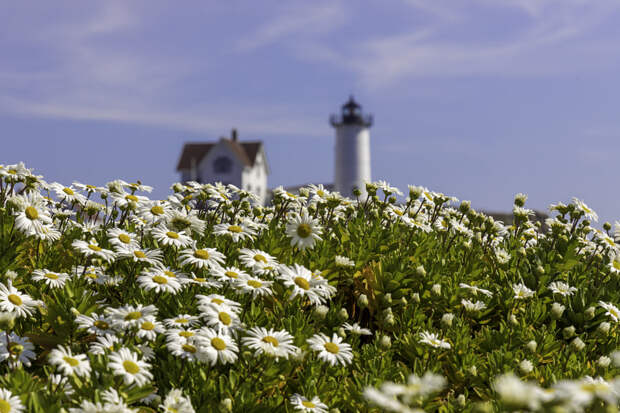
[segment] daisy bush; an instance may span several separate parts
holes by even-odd
[[[526,195],[516,195],[510,225],[472,209],[469,202],[411,185],[403,203],[396,202],[400,191],[383,181],[367,184],[368,198],[349,199],[312,184],[295,195],[276,187],[272,207],[257,207],[254,195],[231,185],[189,183],[173,185],[166,200],[149,199],[150,186],[117,180],[104,185],[48,183],[22,164],[0,166],[0,412],[266,412],[567,411],[614,411],[620,398],[620,350],[618,323],[620,319],[620,223],[596,226],[597,214],[579,199],[550,206],[551,217],[543,222],[533,221],[534,212],[525,207]]]

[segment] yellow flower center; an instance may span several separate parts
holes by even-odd
[[[160,275],[157,275],[152,278],[152,279],[155,283],[160,284],[167,284],[168,282],[166,278]]]
[[[9,294],[7,298],[13,304],[17,306],[21,306],[23,303],[22,299],[17,295],[13,294]]]
[[[286,190],[286,194],[291,197],[294,198],[296,198],[296,195],[293,194],[287,191]]]
[[[60,277],[56,274],[52,273],[46,273],[44,276],[49,279],[56,280]]]
[[[153,215],[160,215],[164,214],[164,210],[162,206],[156,205],[151,208],[150,211]]]
[[[179,336],[186,338],[190,338],[190,337],[194,336],[194,332],[188,331],[181,331],[180,333],[179,331]]]
[[[220,312],[218,315],[218,319],[225,325],[227,326],[231,324],[232,320],[229,314],[225,312]]]
[[[132,195],[126,195],[125,198],[126,200],[134,202],[138,202],[138,198],[136,196]]]
[[[175,232],[171,231],[166,232],[166,234],[169,238],[175,239],[177,239],[179,238],[179,234]]]
[[[310,288],[309,282],[304,278],[302,277],[296,277],[294,280],[294,281],[296,285],[304,290],[309,290]]]
[[[140,367],[135,363],[129,360],[125,360],[123,363],[123,366],[126,371],[131,374],[136,374],[140,371]]]
[[[128,321],[132,320],[136,320],[142,317],[142,313],[138,311],[132,311],[134,312],[129,312],[124,318],[124,320]]]
[[[228,227],[228,231],[235,233],[239,233],[243,232],[243,230],[240,226],[234,225],[232,225]]]
[[[238,274],[236,272],[230,271],[226,271],[225,274],[227,277],[235,279],[238,278]]]
[[[312,230],[310,226],[310,225],[303,223],[297,227],[297,235],[302,238],[306,238],[310,236],[312,234]]]
[[[324,191],[319,189],[317,192],[317,196],[318,194],[322,199],[325,195],[325,192]]]
[[[213,303],[217,305],[219,305],[223,304],[223,300],[218,298],[214,298],[210,301]]]
[[[26,206],[25,213],[26,217],[31,220],[35,220],[38,219],[39,215],[37,210],[35,207],[29,206],[27,208]]]
[[[126,244],[130,244],[131,242],[131,238],[126,234],[120,234],[118,237],[118,239],[122,242]]]
[[[324,348],[330,353],[334,354],[338,354],[339,352],[339,348],[337,344],[330,342],[328,342],[324,344]]]
[[[141,326],[141,329],[149,331],[153,330],[155,327],[154,323],[153,323],[149,321],[145,321]]]
[[[181,324],[185,324],[189,323],[189,320],[185,318],[177,318],[179,319],[174,320],[176,324],[177,323]]]
[[[183,350],[190,353],[196,353],[197,350],[196,347],[193,346],[188,344],[183,344],[182,347]]]
[[[315,408],[316,406],[315,404],[310,401],[305,400],[307,401],[302,401],[302,405],[307,408]]]
[[[79,366],[79,361],[76,359],[68,356],[64,356],[63,359],[66,363],[67,363],[72,367],[76,367],[78,364]]]
[[[278,347],[279,346],[279,342],[275,337],[271,336],[266,336],[262,338],[262,341],[270,344],[274,346],[274,347]]]
[[[205,260],[208,260],[210,256],[208,251],[201,249],[194,251],[194,256],[197,258]]]
[[[248,280],[247,283],[250,286],[254,288],[260,288],[262,285],[263,284],[259,281],[255,280]]]
[[[92,324],[96,327],[103,330],[109,329],[109,324],[106,322],[101,320],[97,320]]]
[[[202,283],[207,281],[206,280],[206,279],[201,277],[196,277],[198,278],[194,278],[194,281]]]
[[[176,274],[171,271],[167,270],[165,270],[163,271],[165,275],[172,278],[176,278]]]
[[[616,270],[620,271],[620,261],[615,259],[614,258],[612,265]]]
[[[102,248],[98,246],[93,244],[89,244],[88,247],[90,249],[94,251],[98,252],[102,250]]]
[[[15,356],[19,356],[23,351],[24,349],[23,345],[14,342],[10,342],[7,346],[8,351],[11,355]]]
[[[93,279],[97,279],[98,278],[97,274],[93,273],[86,273],[85,276],[86,277]]]
[[[397,209],[394,209],[393,211],[396,215],[401,216],[403,216],[404,213],[401,211]]]
[[[266,264],[267,263],[267,259],[262,255],[261,254],[257,254],[253,257],[256,262],[262,262]]]
[[[142,259],[146,258],[146,254],[144,252],[137,250],[135,251],[134,252],[134,256],[138,258]]]
[[[222,339],[218,337],[213,337],[215,338],[211,339],[211,344],[216,350],[221,351],[225,350],[227,346],[226,347],[226,343]]]
[[[66,194],[70,196],[73,196],[75,193],[74,192],[71,188],[65,187],[62,191]]]

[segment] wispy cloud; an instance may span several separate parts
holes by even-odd
[[[239,50],[244,51],[266,46],[284,39],[289,40],[293,37],[297,40],[309,37],[324,36],[330,32],[344,21],[346,14],[342,3],[338,1],[328,2],[310,2],[301,6],[297,5],[284,6],[273,19],[261,24],[255,31],[246,34],[239,40],[238,45]]]

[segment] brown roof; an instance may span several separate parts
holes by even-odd
[[[224,141],[246,166],[253,166],[257,155],[262,145],[262,142],[258,141],[239,142],[224,138],[221,138],[219,142]],[[177,166],[177,171],[191,168],[191,160],[195,158],[196,164],[202,160],[216,143],[186,143],[183,148],[183,150]]]

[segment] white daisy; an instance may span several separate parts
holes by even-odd
[[[348,323],[344,323],[342,327],[346,330],[344,331],[349,331],[353,334],[358,335],[372,335],[372,334],[371,330],[364,328],[362,328],[357,322],[352,325]]]
[[[328,406],[320,401],[319,397],[316,396],[311,399],[309,399],[297,393],[295,393],[290,397],[290,401],[293,407],[296,411],[300,411],[306,413],[328,413]]]
[[[8,389],[0,388],[0,406],[2,412],[11,413],[19,413],[23,412],[25,408],[18,396],[14,396]]]
[[[475,295],[479,293],[486,295],[488,297],[492,297],[493,293],[490,291],[476,286],[472,286],[464,283],[459,283],[459,287],[466,289],[470,291]]]
[[[533,291],[528,288],[522,283],[518,284],[513,284],[512,288],[515,294],[514,298],[517,299],[524,299],[532,297],[534,295],[534,291]]]
[[[36,306],[42,304],[38,301],[32,299],[29,295],[22,293],[13,286],[11,280],[7,280],[8,285],[0,284],[0,310],[11,313],[15,313],[17,317],[24,317],[32,315]]]
[[[553,282],[549,284],[548,288],[555,294],[559,294],[563,296],[569,296],[574,294],[577,290],[577,288],[573,287],[571,287],[567,284],[563,282],[559,281],[555,282]]]
[[[246,276],[247,278],[248,274],[246,272],[236,267],[224,267],[219,266],[212,268],[211,272],[214,277],[220,281],[227,283],[234,283],[239,277]]]
[[[107,335],[103,336],[99,336],[95,342],[91,344],[89,348],[89,352],[96,355],[103,355],[110,352],[114,351],[116,344],[120,343],[120,339],[114,335]]]
[[[139,243],[137,239],[137,235],[133,233],[123,230],[119,228],[112,228],[107,231],[108,240],[113,246],[122,248],[127,247],[132,247],[136,248],[139,247]]]
[[[34,351],[34,346],[27,337],[21,337],[14,333],[9,333],[0,339],[0,361],[9,360],[11,366],[16,367],[22,364],[26,366],[31,366],[31,360],[36,359],[36,354]]]
[[[334,333],[331,340],[326,335],[319,333],[306,340],[307,341],[311,349],[319,352],[318,358],[328,363],[333,366],[338,363],[344,366],[351,363],[353,355],[350,345],[342,342],[342,338]]]
[[[79,328],[86,329],[89,333],[94,334],[100,336],[111,335],[116,333],[112,326],[113,322],[112,318],[101,315],[95,313],[91,313],[90,316],[81,314],[77,315],[75,321]]]
[[[312,272],[306,268],[298,264],[294,264],[294,266],[288,266],[282,265],[279,267],[280,271],[279,277],[283,282],[286,287],[292,288],[290,299],[294,299],[298,295],[309,298],[310,302],[316,305],[325,303],[326,300],[329,296],[323,288],[318,287],[321,283],[314,277]]]
[[[126,258],[130,259],[134,262],[138,262],[147,264],[152,265],[156,265],[161,264],[162,252],[157,249],[143,249],[139,247],[128,245],[130,246],[116,247],[117,257],[120,258]]]
[[[127,348],[121,348],[116,352],[110,353],[108,367],[112,371],[114,375],[122,376],[123,380],[126,385],[136,384],[138,386],[142,386],[148,383],[153,379],[153,375],[149,370],[151,366],[144,361],[138,359],[138,355]]]
[[[246,331],[248,335],[242,339],[242,344],[255,351],[255,355],[265,354],[276,359],[283,358],[288,359],[288,357],[296,353],[299,349],[293,343],[293,337],[285,330],[276,331],[272,329],[268,330],[262,327],[254,327]]]
[[[199,317],[186,314],[181,314],[174,317],[163,320],[165,326],[169,328],[178,328],[193,327],[199,324]]]
[[[85,354],[81,354],[73,355],[71,351],[68,347],[60,346],[57,348],[52,350],[49,354],[49,361],[59,369],[63,375],[68,377],[74,374],[81,377],[90,375],[91,369],[90,362]]]
[[[189,398],[183,395],[182,390],[178,389],[172,389],[168,394],[160,406],[165,413],[195,413],[194,409]]]
[[[76,240],[72,242],[72,246],[79,252],[88,257],[96,257],[104,259],[106,261],[110,262],[114,260],[116,255],[113,251],[100,247],[96,240],[93,239],[89,242],[81,240]]]
[[[32,276],[32,280],[37,281],[44,281],[46,285],[52,288],[61,288],[65,285],[66,281],[70,278],[68,274],[50,271],[46,269],[38,269],[33,271]]]
[[[137,336],[145,340],[149,341],[153,341],[157,338],[157,334],[165,333],[165,328],[160,322],[156,320],[155,316],[147,316],[143,322],[141,322],[137,331]]]
[[[166,246],[172,246],[178,248],[183,248],[187,247],[192,244],[193,241],[192,238],[183,231],[177,232],[170,230],[164,226],[160,226],[151,230],[151,234],[155,240],[157,240],[161,245]]]
[[[613,321],[618,322],[620,318],[620,310],[614,305],[610,303],[606,303],[602,301],[599,301],[599,305],[604,308],[607,312],[606,311],[605,315],[609,315],[613,320]]]
[[[271,289],[272,281],[266,281],[259,278],[248,275],[243,275],[235,280],[235,287],[238,292],[242,294],[252,294],[253,297],[268,295],[272,295],[274,293]]]
[[[218,305],[214,304],[211,304],[207,306],[200,306],[202,313],[202,317],[206,319],[206,323],[207,325],[220,331],[229,332],[232,330],[238,329],[241,323],[239,317],[233,309],[223,304]]]
[[[426,331],[420,333],[420,342],[431,346],[435,348],[439,348],[450,349],[452,345],[446,341],[439,339],[438,335],[434,333],[430,333]]]
[[[224,263],[225,256],[214,248],[192,248],[181,251],[179,257],[181,260],[181,265],[192,265],[198,268],[213,268]]]
[[[252,271],[258,275],[264,275],[275,271],[278,264],[277,260],[269,254],[263,251],[255,249],[247,249],[245,248],[240,250],[239,261],[246,267],[252,269]]]
[[[483,302],[479,301],[473,302],[469,300],[465,299],[461,299],[461,303],[466,311],[469,312],[473,312],[480,311],[487,308],[486,304]]]
[[[301,250],[305,250],[307,248],[312,249],[317,241],[321,240],[322,229],[317,219],[314,219],[308,215],[308,211],[304,209],[299,215],[295,214],[286,224],[286,235],[291,238],[290,245],[295,246]]]
[[[237,359],[238,347],[231,336],[216,331],[206,327],[202,327],[196,337],[196,339],[200,344],[201,357],[212,365],[214,365],[219,362],[223,364],[230,363],[234,363]]]
[[[207,296],[201,295],[195,295],[198,302],[198,308],[202,311],[211,306],[211,305],[222,306],[230,309],[237,314],[239,314],[241,310],[241,305],[237,302],[229,299],[221,295],[215,294],[211,294]]]
[[[168,292],[174,295],[182,289],[182,285],[176,277],[171,277],[167,274],[171,272],[160,269],[154,269],[144,272],[136,279],[139,285],[146,290],[153,290],[157,293]]]
[[[231,224],[224,223],[215,225],[213,229],[213,233],[218,236],[227,236],[231,237],[233,242],[238,242],[247,239],[251,240],[255,237],[256,233],[252,228],[244,224],[245,223]]]

